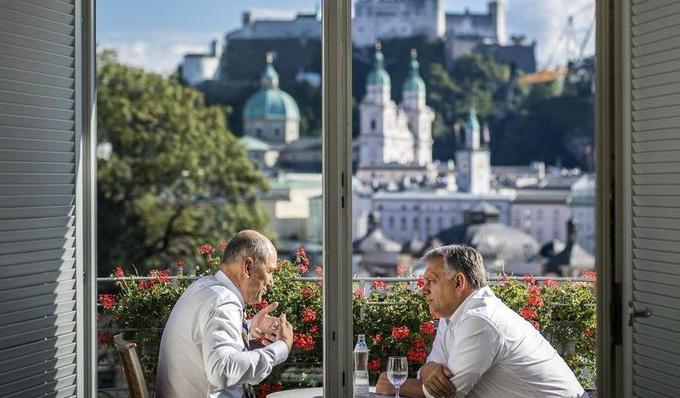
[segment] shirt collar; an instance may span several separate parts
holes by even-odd
[[[488,295],[489,293],[493,295],[493,294],[489,286],[485,286],[472,292],[448,319],[445,318],[446,325],[449,326],[455,325],[461,318],[472,300],[473,297],[480,297]]]
[[[236,295],[240,302],[243,307],[245,304],[244,299],[240,291],[236,285],[224,272],[220,270],[214,276],[217,281],[226,287]]]

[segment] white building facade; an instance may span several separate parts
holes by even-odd
[[[532,236],[542,245],[552,240],[566,241],[567,235],[567,222],[572,216],[569,204],[570,196],[570,190],[564,190],[525,189],[527,190],[517,190],[515,200],[511,203],[510,214],[510,225]]]
[[[360,134],[358,138],[359,162],[358,177],[364,182],[375,177],[375,173],[390,173],[394,170],[404,168],[416,168],[419,172],[432,163],[432,124],[434,120],[434,112],[425,104],[426,90],[425,85],[419,74],[419,66],[415,49],[411,54],[411,71],[402,88],[403,102],[398,106],[391,98],[391,79],[384,67],[384,60],[380,45],[376,44],[374,67],[368,77],[366,95],[360,105]]]
[[[354,6],[354,18],[352,22],[352,38],[354,46],[363,47],[370,46],[381,39],[404,38],[418,36],[425,36],[430,39],[443,38],[445,31],[445,16],[441,0],[358,0]]]
[[[464,223],[464,212],[483,201],[496,207],[499,211],[499,222],[509,225],[511,201],[514,197],[514,191],[507,191],[478,195],[468,193],[441,190],[426,192],[378,192],[373,195],[373,209],[381,215],[381,228],[387,238],[402,243],[402,244],[415,238],[423,240],[447,228]]]

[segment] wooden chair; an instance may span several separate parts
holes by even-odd
[[[150,398],[150,396],[144,376],[140,361],[136,351],[136,344],[128,341],[124,340],[122,334],[114,335],[114,342],[122,363],[125,375],[127,380],[129,392],[131,398]]]

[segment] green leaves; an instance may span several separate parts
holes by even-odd
[[[100,56],[97,78],[98,88],[98,140],[112,144],[112,153],[109,159],[98,160],[98,257],[101,273],[106,274],[114,263],[143,264],[151,262],[168,262],[175,258],[194,255],[193,248],[206,241],[218,241],[244,228],[256,229],[266,232],[267,218],[257,199],[258,194],[268,188],[266,180],[247,158],[237,140],[226,128],[226,116],[222,108],[205,105],[203,94],[158,75],[118,63],[113,53],[105,52]]]

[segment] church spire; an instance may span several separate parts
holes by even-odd
[[[266,66],[261,78],[261,86],[266,89],[277,89],[279,85],[279,76],[273,65],[273,56],[272,52],[267,52],[265,56],[266,62]]]
[[[404,81],[403,88],[403,92],[425,92],[425,84],[419,73],[419,63],[417,59],[417,51],[415,48],[411,50],[411,55],[410,70],[408,78]]]
[[[468,119],[465,126],[466,134],[466,140],[465,144],[467,148],[474,149],[480,149],[480,125],[478,119],[477,120],[476,107],[474,101],[471,104],[468,114]]]
[[[367,84],[370,86],[384,86],[389,87],[391,83],[389,75],[384,67],[384,57],[382,51],[382,46],[381,42],[377,41],[375,45],[374,61],[374,65],[373,69],[369,75]]]

